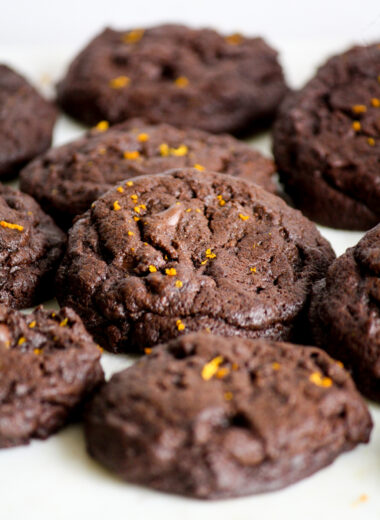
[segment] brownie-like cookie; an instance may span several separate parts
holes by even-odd
[[[168,125],[146,125],[141,121],[134,120],[114,127],[105,132],[96,128],[86,136],[63,146],[51,149],[26,167],[21,174],[21,189],[36,198],[44,209],[53,216],[57,223],[66,228],[70,227],[74,217],[88,209],[91,203],[116,183],[138,175],[160,173],[173,168],[191,167],[195,166],[200,170],[208,169],[229,174],[255,182],[271,192],[276,192],[273,176],[275,169],[273,161],[263,156],[249,146],[227,135],[214,135],[195,129],[182,130]]]
[[[380,221],[380,169],[379,165],[380,147],[380,44],[363,47],[355,47],[341,55],[331,58],[300,91],[290,94],[283,103],[274,130],[274,155],[286,190],[300,209],[310,218],[322,224],[336,228],[363,230],[371,228]]]
[[[137,177],[112,189],[96,201],[88,211],[77,219],[69,234],[67,253],[59,269],[57,297],[61,303],[77,310],[89,330],[104,347],[117,352],[138,350],[165,341],[185,332],[207,329],[222,335],[262,336],[279,339],[299,337],[303,332],[303,316],[312,283],[323,276],[334,255],[330,245],[321,236],[313,224],[278,198],[254,184],[222,174],[192,169],[179,169],[161,174]]]
[[[0,302],[14,308],[28,307],[37,303],[50,296],[52,292],[52,281],[55,275],[55,270],[63,252],[65,241],[65,235],[54,223],[50,216],[46,215],[35,201],[30,196],[10,187],[0,184]]]
[[[282,69],[277,60],[277,53],[260,38],[247,38],[237,34],[225,37],[210,29],[196,30],[178,25],[164,25],[142,30],[120,31],[106,29],[92,41],[74,60],[65,77],[58,86],[58,102],[70,115],[92,126],[101,120],[117,123],[132,117],[147,117],[151,122],[194,127],[215,133],[228,132],[234,133],[249,129],[258,123],[272,118],[286,90]]]
[[[76,416],[83,402],[103,380],[103,373],[100,363],[100,350],[86,331],[80,319],[72,309],[62,309],[56,312],[45,310],[41,307],[27,315],[0,305],[0,448],[9,447],[28,443],[31,438],[46,438]]]
[[[369,440],[372,422],[366,406],[347,372],[320,349],[270,341],[220,337],[206,334],[191,334],[160,346],[133,366],[113,376],[94,398],[85,416],[86,439],[90,454],[125,480],[164,491],[202,498],[223,498],[270,491],[281,488],[308,476],[331,463],[341,453]]]
[[[56,109],[47,101],[21,76],[5,65],[0,65],[0,177],[7,177],[16,173],[23,165],[48,148],[51,143],[53,127],[56,119]]]
[[[341,256],[332,263],[328,270],[326,277],[315,284],[310,311],[310,319],[316,344],[327,350],[330,354],[343,362],[351,371],[358,388],[368,397],[380,402],[380,223],[365,235],[354,248],[350,248]]]

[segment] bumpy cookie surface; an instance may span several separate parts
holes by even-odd
[[[314,287],[310,317],[316,343],[327,350],[330,354],[343,362],[351,371],[358,388],[370,398],[380,402],[380,224],[367,233],[357,246],[349,249],[331,264],[325,279],[319,281]]]
[[[54,223],[50,216],[46,215],[32,197],[12,188],[0,184],[0,302],[15,308],[21,308],[33,305],[52,295],[52,283],[57,265],[61,257],[65,242],[65,235]]]
[[[4,65],[0,65],[0,177],[10,176],[15,173],[27,162],[47,149],[51,145],[52,132],[56,116],[56,112],[52,105],[41,97],[37,92],[23,77]]]
[[[30,314],[26,315],[0,304],[0,448],[9,447],[28,443],[31,438],[45,438],[60,428],[77,413],[80,405],[103,380],[103,373],[100,364],[100,352],[73,309],[62,309],[56,313],[39,308]]]
[[[320,349],[268,341],[239,338],[225,338],[204,334],[195,334],[179,338],[159,347],[132,367],[115,375],[101,390],[90,405],[85,422],[87,444],[90,454],[124,479],[168,492],[204,498],[222,498],[276,490],[307,476],[329,464],[341,453],[361,442],[368,442],[372,424],[370,416],[348,373]]]
[[[57,296],[61,304],[75,308],[100,344],[113,351],[133,351],[165,341],[185,332],[207,329],[222,335],[264,336],[279,339],[299,337],[303,334],[303,316],[312,283],[323,276],[334,255],[329,243],[322,238],[313,224],[278,198],[252,183],[217,173],[180,168],[163,174],[138,177],[110,190],[93,204],[90,210],[78,218],[69,233],[67,252],[58,272]]]
[[[225,37],[212,30],[196,30],[176,25],[164,25],[147,29],[126,32],[107,29],[90,42],[72,63],[65,77],[58,86],[58,102],[68,113],[90,125],[104,119],[114,124],[133,117],[146,117],[152,122],[194,127],[215,133],[244,131],[259,121],[272,118],[286,90],[282,71],[277,59],[277,53],[260,38],[248,38],[238,35]]]
[[[274,153],[285,188],[293,199],[297,207],[313,220],[332,227],[351,229],[368,229],[380,222],[380,171],[379,167],[380,145],[380,44],[363,47],[355,47],[343,54],[332,58],[319,69],[315,77],[300,91],[290,94],[283,103],[274,129]]]
[[[35,197],[46,211],[51,214],[58,223],[66,228],[70,226],[74,217],[88,209],[91,203],[117,182],[139,175],[159,173],[172,168],[197,166],[200,170],[207,169],[229,174],[255,182],[271,192],[276,191],[273,175],[275,168],[272,160],[266,158],[249,146],[227,135],[216,136],[202,131],[193,129],[181,130],[168,125],[148,125],[138,120],[133,120],[126,123],[116,126],[105,132],[95,129],[86,136],[66,145],[52,149],[26,167],[21,174],[21,189]]]

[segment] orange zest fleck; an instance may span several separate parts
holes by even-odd
[[[202,378],[206,381],[210,380],[217,372],[219,368],[219,366],[223,363],[224,359],[222,356],[217,356],[203,366],[201,374]]]
[[[170,154],[174,156],[183,156],[187,154],[188,152],[188,148],[186,145],[182,144],[177,148],[170,148]]]
[[[229,401],[233,399],[233,393],[228,391],[229,392],[225,392],[224,395],[224,399],[227,401]]]
[[[184,323],[179,319],[177,321],[176,319],[176,324],[178,331],[183,331],[186,327]]]
[[[149,135],[146,133],[141,133],[137,136],[137,140],[140,142],[147,142],[149,139]]]
[[[371,146],[375,146],[375,139],[371,137],[370,136],[367,140],[367,143]]]
[[[130,197],[132,201],[136,203],[138,199],[138,196],[136,194],[132,194]]]
[[[133,186],[133,181],[126,181],[125,185],[129,187]]]
[[[200,164],[196,163],[195,165],[194,163],[194,168],[200,171],[204,171],[205,169],[205,167]]]
[[[354,121],[352,124],[352,129],[353,127],[354,131],[359,132],[361,129],[361,123],[358,121]]]
[[[133,232],[129,230],[127,233],[129,236],[134,236],[134,232]]]
[[[140,156],[140,154],[138,150],[134,150],[130,151],[124,151],[123,156],[126,159],[131,160],[135,160],[139,158]]]
[[[372,106],[377,108],[380,107],[380,99],[378,98],[372,98],[371,101]]]
[[[277,362],[273,362],[272,365],[273,370],[277,370],[275,371],[279,370],[281,365]]]
[[[175,84],[178,88],[184,88],[189,85],[189,80],[185,76],[181,76],[177,78],[176,79],[174,82]]]
[[[175,284],[176,288],[182,288],[183,284],[184,283],[180,280],[176,280]]]
[[[35,348],[33,351],[34,354],[36,355],[40,355],[42,351],[43,350],[39,348]]]
[[[30,328],[34,328],[36,326],[36,322],[34,319],[33,321],[29,323],[28,327]]]
[[[109,125],[108,121],[104,120],[100,121],[99,121],[95,127],[94,127],[97,131],[102,132],[106,131],[109,127]]]
[[[113,209],[114,211],[118,211],[122,208],[121,207],[119,203],[117,199],[116,201],[114,201],[113,205]]]
[[[235,33],[226,37],[225,40],[228,44],[233,45],[238,45],[242,43],[243,39],[243,38],[239,33]]]
[[[217,370],[216,375],[217,378],[221,379],[225,377],[229,374],[229,368],[227,367],[222,367]]]
[[[151,354],[152,352],[152,348],[148,348],[148,347],[144,349],[144,353],[147,355]]]
[[[120,186],[117,188],[117,190],[119,193],[123,193],[124,192],[124,188]]]
[[[142,39],[143,36],[145,31],[142,29],[135,29],[127,33],[122,36],[122,41],[127,44],[134,44],[138,42]]]
[[[4,228],[6,228],[19,231],[23,231],[24,229],[24,227],[20,225],[1,220],[0,222],[0,226]]]
[[[20,337],[17,344],[20,345],[21,345],[26,342],[26,338],[24,337]]]
[[[361,104],[357,104],[352,107],[352,112],[356,114],[366,113],[365,112],[367,111],[367,107],[366,106]]]
[[[175,268],[166,268],[165,271],[166,275],[170,276],[174,276],[178,273],[177,272]]]
[[[253,273],[256,273],[257,272],[256,267],[250,267],[250,271]]]
[[[205,253],[206,257],[207,258],[212,259],[216,258],[216,254],[212,252],[210,248],[208,248]]]
[[[124,88],[128,86],[130,82],[130,78],[129,78],[126,76],[119,76],[115,78],[114,78],[109,81],[109,86],[114,89],[120,89]]]
[[[249,215],[245,215],[241,213],[238,214],[240,215],[238,215],[241,220],[245,221],[249,219],[250,218]]]
[[[223,206],[227,203],[226,202],[223,198],[222,195],[218,195],[217,198],[219,202],[220,207],[221,206]]]
[[[328,377],[323,377],[321,373],[317,372],[313,372],[309,377],[310,382],[311,382],[317,386],[321,387],[326,388],[330,387],[333,383],[332,379]]]
[[[148,268],[151,273],[157,272],[157,268],[153,265],[151,263]]]
[[[67,325],[68,321],[68,318],[64,318],[60,323],[59,326],[63,327]]]

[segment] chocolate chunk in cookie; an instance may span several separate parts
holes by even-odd
[[[331,463],[340,453],[352,449],[359,443],[368,442],[372,424],[367,408],[347,372],[320,349],[270,341],[220,337],[206,334],[195,334],[178,338],[158,347],[135,365],[113,376],[91,403],[85,421],[87,444],[90,454],[125,480],[167,492],[202,498],[224,498],[276,490],[308,476]]]
[[[27,443],[33,438],[46,438],[76,416],[83,402],[103,380],[103,373],[99,360],[101,355],[99,349],[85,329],[79,317],[70,308],[54,312],[39,308],[27,316],[0,304],[0,449]]]
[[[286,90],[282,69],[277,60],[277,53],[260,38],[248,38],[238,35],[225,37],[210,29],[196,30],[177,25],[164,25],[143,30],[121,31],[106,29],[92,41],[73,61],[65,77],[58,86],[58,102],[67,112],[85,123],[92,125],[103,119],[115,124],[133,117],[144,117],[155,123],[167,123],[177,126],[188,126],[205,130],[213,133],[228,132],[234,133],[248,130],[259,123],[272,118]]]
[[[35,197],[44,209],[63,227],[68,228],[72,223],[73,218],[88,209],[91,203],[116,183],[139,175],[160,173],[172,168],[195,167],[201,171],[209,169],[253,181],[271,192],[277,191],[273,177],[275,169],[273,161],[263,156],[249,146],[227,135],[214,135],[195,129],[182,130],[168,125],[148,125],[138,120],[132,120],[104,132],[101,125],[86,136],[63,146],[51,149],[45,154],[28,165],[21,173],[21,189]]]
[[[380,170],[379,166],[380,148],[380,44],[355,47],[341,55],[332,58],[318,70],[317,74],[303,89],[288,96],[282,105],[274,132],[274,153],[285,189],[293,199],[296,206],[310,218],[322,224],[336,228],[363,230],[371,228],[380,221]]]
[[[320,280],[314,287],[310,316],[315,342],[332,355],[343,362],[351,371],[358,388],[368,397],[380,402],[380,223],[365,235],[354,248],[350,248],[341,256],[332,263],[324,279]]]
[[[0,302],[14,308],[29,307],[51,296],[53,291],[52,283],[58,263],[62,255],[65,242],[65,235],[54,223],[50,216],[46,215],[35,201],[30,196],[12,188],[0,184]]]
[[[238,335],[281,339],[300,338],[305,332],[303,314],[306,308],[312,283],[322,277],[335,254],[313,224],[278,198],[252,183],[217,173],[192,169],[179,169],[162,174],[138,177],[120,184],[98,199],[87,212],[78,218],[69,233],[68,248],[58,272],[57,296],[61,304],[73,307],[80,314],[88,329],[104,347],[117,352],[139,350],[187,332],[208,329],[222,335]]]
[[[56,110],[48,101],[44,100],[36,90],[21,76],[5,65],[0,65],[0,177],[7,177],[16,173],[23,165],[48,148],[51,143],[53,127],[56,119]]]

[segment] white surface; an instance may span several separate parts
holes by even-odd
[[[284,519],[301,520],[360,519],[371,520],[380,519],[380,406],[370,405],[375,424],[370,443],[338,458],[332,466],[301,482],[282,491],[264,495],[211,503],[171,496],[126,484],[115,478],[86,455],[81,426],[72,426],[43,442],[35,441],[29,446],[0,451],[0,520],[52,520],[83,519],[100,520],[106,518],[112,520],[125,519],[186,520],[196,518],[200,520],[214,518],[221,520]],[[54,47],[34,49],[0,45],[0,62],[4,60],[17,67],[45,89],[60,75],[71,54]],[[310,75],[315,66],[328,52],[341,48],[342,40],[330,46],[323,42],[306,41],[295,43],[283,41],[282,58],[292,84],[299,85]],[[332,243],[338,254],[356,243],[362,234],[322,229],[323,233]],[[80,134],[84,129],[63,116],[56,127],[55,143],[61,143]],[[104,354],[103,363],[107,376],[131,363],[133,358]],[[264,152],[270,153],[269,136],[264,134],[251,141]],[[359,501],[361,495],[367,495],[367,500]]]

